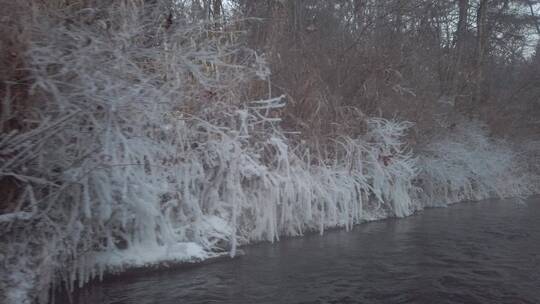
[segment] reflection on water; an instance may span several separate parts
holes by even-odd
[[[103,303],[171,304],[190,303],[436,303],[540,303],[540,198],[536,197],[523,204],[510,201],[488,201],[459,204],[449,208],[428,210],[419,215],[397,220],[388,220],[360,225],[350,232],[332,231],[322,236],[314,235],[285,240],[275,244],[261,244],[245,248],[246,255],[240,258],[184,270],[161,272],[106,282],[86,288],[76,296],[76,303],[88,304]]]

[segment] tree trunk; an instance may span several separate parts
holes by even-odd
[[[455,46],[455,60],[453,70],[452,81],[451,94],[454,99],[456,95],[461,94],[460,89],[463,83],[463,60],[465,48],[466,41],[467,25],[469,2],[469,0],[459,0],[459,18],[457,28]]]
[[[489,34],[487,22],[488,3],[489,4],[488,0],[481,0],[477,12],[477,39],[476,56],[475,79],[475,89],[473,97],[473,104],[474,106],[484,101],[484,94],[483,89],[484,75],[483,71],[485,58],[485,54],[487,49],[488,38]]]
[[[540,35],[540,25],[539,20],[535,13],[532,1],[527,1],[528,7],[529,5],[530,13],[532,18],[538,35]]]
[[[212,13],[214,20],[218,20],[220,17],[221,16],[222,2],[221,0],[213,0],[212,3]]]

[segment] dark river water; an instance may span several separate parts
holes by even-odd
[[[540,197],[534,197],[523,204],[512,201],[484,201],[476,203],[461,203],[448,208],[430,209],[411,217],[397,220],[392,219],[360,225],[350,232],[340,231],[327,232],[324,236],[310,235],[301,238],[287,239],[275,244],[260,244],[244,248],[246,255],[238,258],[190,268],[151,273],[111,280],[86,288],[75,297],[76,303],[90,304],[103,303],[171,304],[194,303],[447,303],[540,303]]]

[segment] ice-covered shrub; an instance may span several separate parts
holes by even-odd
[[[496,140],[489,137],[485,126],[479,122],[470,122],[462,120],[453,129],[432,140],[419,152],[419,166],[421,170],[418,181],[423,190],[419,197],[427,206],[440,206],[465,200],[478,200],[496,196],[501,197],[519,197],[530,194],[535,188],[532,176],[526,161],[521,157],[520,152],[513,149],[510,144],[502,140]]]
[[[23,284],[41,292],[40,299],[46,299],[50,285],[64,281],[71,291],[75,282],[82,284],[112,267],[119,268],[127,264],[142,264],[159,260],[184,260],[206,258],[220,239],[234,239],[234,232],[229,223],[206,211],[207,206],[199,203],[199,190],[210,182],[203,155],[217,152],[232,156],[243,149],[239,134],[234,133],[238,110],[242,103],[235,95],[246,82],[261,75],[255,54],[235,44],[235,33],[215,32],[208,24],[188,23],[179,15],[169,25],[161,7],[146,7],[135,1],[104,1],[85,7],[71,6],[58,11],[36,4],[32,23],[25,24],[30,35],[25,60],[31,77],[29,91],[35,106],[25,118],[26,128],[2,134],[0,139],[1,179],[14,179],[20,192],[9,209],[0,214],[2,271],[2,287],[7,290],[24,290]],[[18,301],[16,293],[6,293],[10,300]],[[195,114],[206,116],[204,121]]]
[[[162,13],[165,6],[147,6],[131,1],[97,2],[88,7],[71,6],[52,11],[48,6],[35,6],[32,21],[26,25],[30,34],[25,58],[30,77],[29,97],[34,102],[24,121],[27,127],[0,135],[1,177],[14,179],[20,191],[11,209],[0,215],[2,268],[2,287],[10,301],[23,301],[22,295],[38,295],[43,301],[48,298],[49,287],[64,283],[69,291],[106,272],[119,271],[126,267],[171,260],[183,261],[207,258],[220,252],[234,254],[237,246],[252,241],[278,239],[280,235],[299,235],[306,231],[338,226],[349,227],[364,220],[390,215],[405,216],[414,209],[406,190],[414,174],[413,161],[400,142],[407,125],[378,119],[370,121],[370,133],[364,138],[341,138],[335,159],[320,159],[317,165],[295,152],[279,129],[275,110],[285,106],[283,97],[255,101],[243,100],[242,93],[247,82],[268,77],[267,67],[255,53],[235,43],[236,34],[214,24],[190,23],[177,12],[172,18]]]

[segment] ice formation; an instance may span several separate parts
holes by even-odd
[[[14,180],[22,192],[11,211],[0,215],[1,287],[8,303],[29,303],[35,296],[47,302],[49,288],[63,284],[70,290],[108,272],[166,261],[195,261],[226,253],[233,256],[240,245],[258,241],[276,241],[282,236],[297,236],[309,231],[322,231],[331,227],[349,228],[361,222],[388,217],[403,217],[425,207],[490,196],[521,196],[532,191],[531,183],[518,161],[516,153],[505,144],[489,140],[481,128],[469,124],[454,135],[438,139],[415,157],[404,141],[409,123],[379,118],[369,118],[367,133],[357,138],[337,137],[330,157],[324,158],[309,149],[289,140],[279,127],[279,111],[287,102],[283,96],[256,101],[243,100],[241,92],[254,79],[269,80],[270,73],[262,57],[238,45],[233,34],[208,33],[204,25],[180,20],[169,30],[155,25],[162,19],[134,2],[115,1],[101,9],[66,10],[61,17],[36,13],[31,30],[30,45],[26,53],[31,77],[30,97],[37,103],[32,129],[0,135],[0,176]]]

